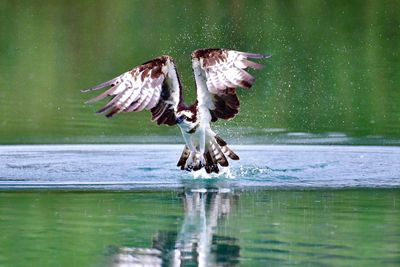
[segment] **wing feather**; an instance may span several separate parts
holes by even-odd
[[[105,113],[107,111],[113,107],[114,107],[114,106],[122,97],[122,95],[117,95],[117,96],[113,98],[113,99],[100,109],[96,112],[99,114]]]
[[[148,104],[151,101],[152,95],[154,92],[155,91],[146,90],[147,94],[144,96],[146,96],[140,105],[137,109],[137,111],[142,111]]]
[[[224,86],[219,89],[222,90],[227,87],[231,88],[235,87],[235,83],[234,83],[227,77],[227,73],[222,71],[218,72],[223,82]]]
[[[150,101],[146,108],[148,109],[152,109],[157,103],[160,96],[161,90],[161,86],[157,86],[153,88],[155,89]]]
[[[89,100],[85,103],[91,103],[99,101],[111,95],[111,100],[96,113],[107,113],[105,117],[111,117],[121,112],[132,112],[141,111],[146,108],[152,112],[152,119],[159,124],[166,124],[171,125],[175,124],[175,113],[179,105],[183,102],[182,89],[178,74],[172,58],[168,56],[161,56],[134,68],[113,79],[82,91],[87,92],[98,90],[111,86],[109,89]]]
[[[249,67],[255,69],[259,69],[264,66],[260,64],[247,59],[260,59],[269,57],[271,55],[242,52],[232,50],[220,49],[200,49],[192,52],[192,64],[195,74],[196,82],[198,86],[198,96],[197,100],[200,106],[206,106],[210,112],[212,121],[216,121],[218,118],[225,119],[233,118],[238,112],[240,107],[239,100],[236,94],[236,87],[251,88],[256,79],[245,70]]]
[[[116,86],[114,86],[112,87],[99,95],[85,102],[85,104],[96,102],[103,99],[108,96],[112,94],[116,89]]]
[[[102,83],[93,87],[88,88],[83,90],[80,91],[84,93],[86,92],[98,90],[104,88],[104,87],[113,86],[117,85],[120,78],[120,76],[117,77],[112,79],[108,81]]]
[[[249,67],[255,69],[262,69],[263,67],[263,65],[255,62],[250,61],[246,59],[242,59],[241,62],[245,67],[245,68]]]
[[[135,94],[132,94],[132,98],[128,100],[127,100],[126,104],[127,108],[123,111],[127,112],[131,112],[136,111],[136,109],[141,102],[141,98],[143,97],[141,90],[135,90]]]

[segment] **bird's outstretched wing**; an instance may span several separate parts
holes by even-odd
[[[108,96],[113,98],[96,113],[107,113],[106,116],[111,117],[121,112],[132,112],[141,111],[144,109],[150,110],[152,114],[152,120],[160,124],[174,125],[176,120],[175,116],[175,112],[179,104],[182,103],[182,91],[180,82],[173,59],[168,56],[161,56],[134,68],[113,79],[82,91],[83,92],[88,92],[110,87],[102,93],[86,102],[90,103],[98,101]]]
[[[204,84],[204,86],[197,86],[197,97],[198,105],[205,105],[210,111],[212,121],[216,121],[218,118],[225,119],[233,118],[239,112],[240,103],[236,93],[236,87],[250,88],[255,81],[254,77],[244,70],[247,68],[260,69],[263,65],[253,62],[247,59],[259,59],[271,57],[270,55],[249,53],[223,49],[201,49],[192,52],[192,64],[197,83]]]

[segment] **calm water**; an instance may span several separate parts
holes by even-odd
[[[289,265],[312,266],[398,266],[400,262],[400,193],[399,189],[305,190],[263,190],[251,191],[219,189],[210,185],[208,189],[196,190],[185,188],[174,191],[122,191],[118,192],[98,191],[0,191],[0,266],[63,266],[131,266],[135,263],[141,263],[147,266],[176,266],[180,264],[187,266],[202,266],[206,262],[211,266],[278,266]]]

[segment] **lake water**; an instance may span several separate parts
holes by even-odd
[[[23,188],[120,189],[167,189],[180,188],[185,186],[199,188],[212,184],[229,188],[263,187],[274,188],[343,188],[366,187],[370,188],[389,187],[400,187],[400,148],[391,146],[323,146],[303,145],[269,146],[262,145],[232,146],[241,158],[240,162],[231,162],[230,168],[224,170],[218,175],[207,175],[204,171],[193,174],[185,171],[181,171],[175,166],[184,145],[148,145],[52,145],[0,146],[0,186],[4,188]]]
[[[213,188],[211,184],[207,191],[184,189],[169,191],[69,191],[62,190],[40,191],[1,191],[0,218],[1,235],[0,240],[0,266],[7,266],[67,266],[131,266],[135,263],[148,264],[143,266],[176,266],[180,264],[187,266],[202,266],[206,262],[211,266],[276,266],[289,265],[312,266],[398,266],[400,262],[400,210],[399,206],[400,194],[399,189],[293,190],[232,190]]]
[[[174,166],[182,147],[177,145],[52,145],[48,146],[0,146],[0,266],[24,266],[28,263],[34,266],[132,266],[139,263],[148,266],[259,266],[305,265],[312,266],[375,266],[379,265],[396,266],[400,263],[400,147],[348,146],[233,146],[242,159],[218,176],[211,177],[199,172],[195,174],[180,171]]]

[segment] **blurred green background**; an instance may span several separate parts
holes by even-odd
[[[159,127],[150,121],[150,112],[122,114],[110,120],[93,114],[103,103],[92,105],[82,104],[94,94],[81,94],[80,90],[107,80],[156,56],[168,54],[175,58],[182,80],[187,103],[195,99],[190,57],[192,50],[207,47],[221,47],[253,52],[271,53],[273,57],[265,61],[266,67],[260,71],[251,71],[258,79],[252,90],[239,92],[242,103],[241,112],[233,121],[216,123],[222,136],[257,138],[258,142],[274,142],[273,135],[290,136],[294,133],[308,133],[317,134],[334,133],[338,136],[398,140],[400,136],[400,1],[280,1],[75,1],[0,1],[0,143],[85,143],[108,142],[180,142],[178,128]]]

